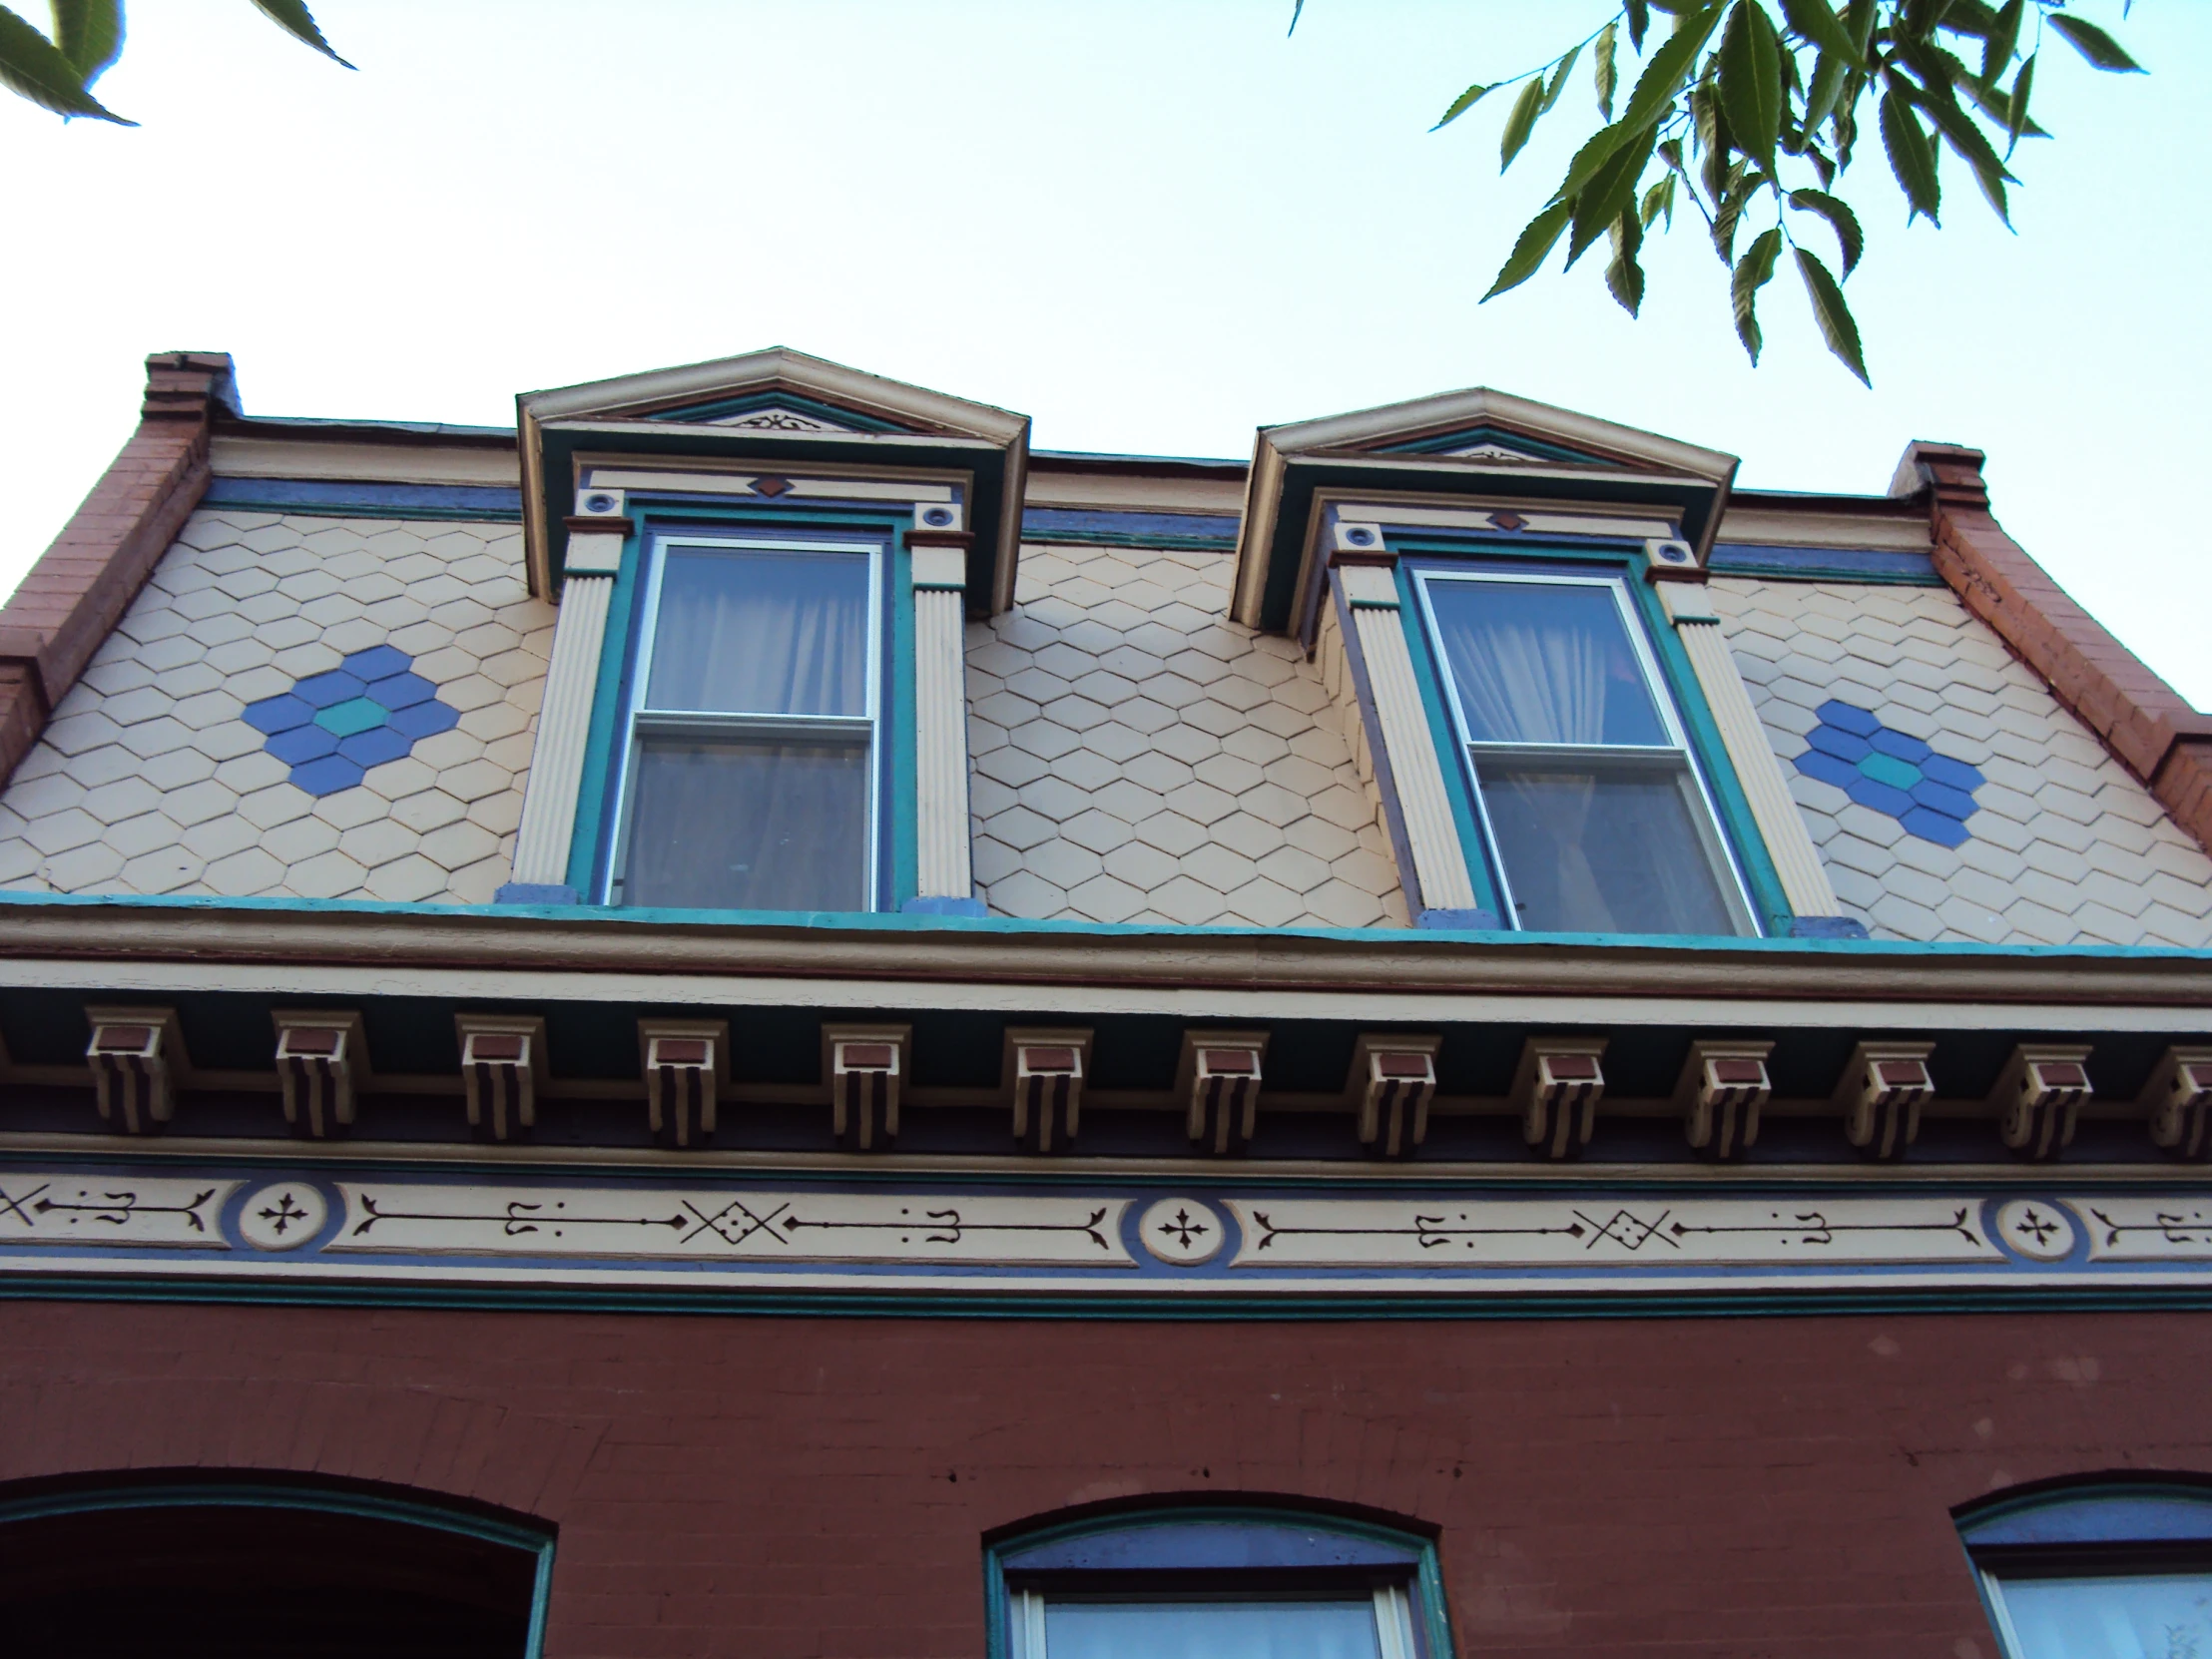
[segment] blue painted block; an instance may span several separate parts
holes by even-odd
[[[1415,926],[1422,929],[1464,931],[1490,931],[1500,929],[1499,919],[1494,912],[1479,907],[1475,908],[1424,908],[1415,918]]]
[[[1909,792],[1919,805],[1960,821],[1970,818],[1977,809],[1971,795],[1932,780],[1926,779]]]
[[[1880,720],[1870,712],[1839,700],[1830,700],[1819,707],[1815,712],[1824,724],[1871,739],[1874,733],[1883,729]]]
[[[1932,755],[1933,751],[1925,741],[1888,727],[1884,727],[1869,737],[1869,742],[1875,750],[1907,762],[1920,763]]]
[[[1925,807],[1915,806],[1897,816],[1909,833],[1935,843],[1952,847],[1962,844],[1971,834],[1970,830],[1957,820]]]
[[[343,659],[343,668],[365,682],[403,672],[410,669],[412,658],[386,643],[351,653]]]
[[[1871,753],[1869,741],[1863,736],[1834,727],[1825,725],[1817,728],[1807,735],[1807,741],[1814,748],[1848,763],[1857,763]]]
[[[319,710],[365,695],[365,683],[358,677],[341,668],[314,675],[295,683],[292,694]]]
[[[277,759],[295,768],[301,765],[336,753],[340,742],[337,736],[316,725],[310,724],[272,735],[266,745],[267,751]]]
[[[989,914],[984,901],[978,897],[936,896],[915,896],[904,900],[899,907],[902,913],[929,914],[981,918]]]
[[[1937,754],[1934,754],[1921,764],[1924,776],[1933,781],[1970,794],[1986,781],[1975,767]]]
[[[1792,918],[1789,930],[1790,937],[1822,939],[1863,939],[1869,936],[1866,926],[1858,918],[1840,915],[1825,916],[1800,916]]]
[[[1851,783],[1843,786],[1854,801],[1873,810],[1902,820],[1909,811],[1919,810],[1907,793],[1891,785],[1857,774]]]
[[[314,707],[289,692],[249,704],[242,715],[247,723],[266,734],[282,732],[311,722],[316,711]]]
[[[363,768],[351,761],[331,755],[294,768],[290,780],[295,786],[316,797],[332,795],[359,785],[363,778]]]
[[[579,901],[579,895],[576,888],[563,884],[523,883],[507,883],[496,890],[493,902],[498,904],[559,905],[576,905]]]
[[[451,729],[458,723],[459,713],[441,702],[427,701],[397,710],[390,716],[386,724],[388,729],[413,741]]]
[[[1797,758],[1796,765],[1800,773],[1839,788],[1847,789],[1862,777],[1855,766],[1835,756],[1819,750],[1809,750]]]
[[[412,747],[414,740],[385,725],[344,738],[338,745],[338,755],[364,769],[372,768],[404,757]]]
[[[426,701],[436,696],[436,686],[419,676],[410,672],[403,672],[369,682],[366,694],[387,709],[394,711]]]

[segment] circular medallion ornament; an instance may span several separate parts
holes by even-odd
[[[1210,1261],[1220,1252],[1226,1237],[1226,1225],[1212,1208],[1196,1200],[1172,1198],[1159,1200],[1147,1208],[1139,1224],[1139,1232],[1146,1249],[1159,1260],[1178,1266],[1195,1266]]]
[[[327,1220],[327,1203],[318,1189],[304,1182],[285,1182],[269,1185],[251,1194],[239,1215],[240,1235],[253,1247],[268,1253],[291,1251],[318,1235]]]
[[[2050,1262],[2065,1259],[2073,1250],[2076,1236],[2074,1224],[2062,1209],[2048,1202],[2022,1199],[2007,1202],[1997,1209],[1993,1231],[2001,1244],[2015,1254],[2035,1261]]]

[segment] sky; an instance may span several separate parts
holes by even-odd
[[[1613,305],[1597,258],[1478,304],[1505,253],[1596,119],[1585,70],[1502,180],[1496,162],[1503,96],[1437,134],[1428,128],[1462,87],[1531,68],[1611,14],[1603,0],[1310,0],[1294,37],[1280,0],[313,0],[351,74],[292,42],[244,0],[166,0],[133,8],[126,54],[97,90],[138,129],[67,122],[0,95],[0,152],[11,157],[10,383],[0,423],[14,481],[0,544],[0,591],[19,580],[132,429],[148,351],[229,350],[249,413],[512,424],[515,393],[781,344],[1032,415],[1037,447],[1245,457],[1257,428],[1481,383],[1741,455],[1743,487],[1879,494],[1916,437],[1981,447],[1999,519],[2068,590],[2199,708],[2212,707],[2212,577],[2189,484],[2212,437],[2203,278],[2212,240],[2173,176],[2200,141],[2191,86],[2212,80],[2212,4],[2081,0],[2153,73],[2100,77],[2053,39],[2037,72],[2035,113],[2056,138],[2022,146],[2010,234],[1951,161],[1941,229],[1913,225],[1871,138],[1847,182],[1871,245],[1847,291],[1868,342],[1871,392],[1828,356],[1786,269],[1764,297],[1765,357],[1752,368],[1733,334],[1724,273],[1694,217],[1648,250],[1649,291],[1640,321]]]

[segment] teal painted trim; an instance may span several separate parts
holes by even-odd
[[[0,1496],[0,1523],[103,1511],[199,1507],[240,1507],[289,1509],[390,1521],[447,1532],[530,1552],[535,1559],[532,1604],[523,1659],[541,1659],[555,1547],[554,1534],[430,1503],[314,1485],[216,1478],[201,1480],[67,1489],[9,1500]]]
[[[1445,943],[1466,935],[1395,928],[1193,926],[1001,917],[965,918],[890,912],[733,911],[640,908],[600,910],[592,919],[647,927],[702,926],[835,932],[908,932],[1109,937],[1294,938],[1400,945],[1423,937]],[[1501,948],[1602,947],[1630,950],[1771,953],[1864,958],[1996,960],[2079,959],[2212,963],[2212,948],[2084,943],[2053,945],[1985,944],[1972,942],[1738,937],[1733,935],[1499,933],[1478,935],[1482,945]],[[67,894],[0,888],[0,907],[104,908],[175,913],[289,913],[324,916],[431,916],[488,921],[576,922],[573,909],[535,905],[472,905],[394,902],[354,898],[231,897],[196,895]]]
[[[1436,1540],[1419,1533],[1294,1505],[1189,1503],[1106,1513],[995,1538],[984,1549],[987,1659],[1011,1659],[1010,1596],[1005,1583],[1005,1556],[1012,1551],[1069,1539],[1154,1526],[1215,1523],[1220,1525],[1289,1524],[1307,1530],[1378,1541],[1413,1556],[1412,1585],[1418,1659],[1454,1659]]]
[[[1053,528],[1050,532],[1024,536],[1024,545],[1081,545],[1152,550],[1233,553],[1237,545],[1235,537],[1217,537],[1160,533],[1120,533],[1086,529]]]
[[[494,508],[409,505],[402,507],[366,501],[333,501],[310,504],[258,497],[252,491],[228,492],[223,500],[205,500],[202,507],[211,512],[253,512],[315,518],[365,518],[388,522],[443,521],[519,524],[523,518],[519,510],[509,511]]]
[[[1169,1290],[1152,1293],[927,1293],[739,1290],[710,1292],[637,1287],[448,1287],[375,1283],[169,1280],[150,1276],[45,1274],[0,1277],[0,1300],[295,1307],[374,1307],[485,1312],[552,1312],[776,1318],[1025,1319],[1201,1322],[1415,1321],[1927,1315],[2045,1312],[2212,1312],[2212,1284],[2200,1280],[2171,1287],[2104,1284],[1878,1289],[1803,1289],[1732,1292],[1529,1292],[1479,1298],[1387,1293],[1200,1296]]]
[[[1444,676],[1431,647],[1424,606],[1414,584],[1413,575],[1401,558],[1393,573],[1399,597],[1398,612],[1412,661],[1415,678],[1468,872],[1476,894],[1476,907],[1500,919],[1500,931],[1506,931],[1503,900],[1490,864],[1490,852],[1477,816],[1468,765],[1443,699]]]
[[[888,673],[880,722],[890,752],[885,770],[889,812],[878,816],[888,829],[888,845],[878,852],[890,866],[887,889],[878,895],[883,907],[894,911],[918,893],[918,727],[915,686],[915,627],[911,552],[903,529],[891,534],[886,560],[887,610],[890,626]]]
[[[1640,551],[1629,562],[1629,586],[1678,710],[1682,715],[1691,748],[1721,818],[1721,827],[1745,879],[1757,923],[1764,934],[1787,934],[1794,915],[1780,878],[1693,669],[1652,583],[1645,578],[1650,564]]]
[[[630,522],[606,621],[572,834],[567,881],[590,905],[598,905],[600,864],[608,842],[613,809],[610,797],[629,656],[637,631],[637,608],[643,588],[644,533],[642,508],[630,507],[627,513]]]

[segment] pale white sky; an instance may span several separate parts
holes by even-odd
[[[250,412],[511,423],[514,392],[780,343],[1032,414],[1039,447],[1245,456],[1256,426],[1484,383],[1741,454],[1748,487],[1880,492],[1915,436],[1984,447],[1999,517],[2074,594],[2201,707],[2212,706],[2212,584],[2192,497],[2207,439],[2206,231],[2175,175],[2199,145],[2200,88],[2212,74],[2212,5],[2087,3],[2154,70],[2150,79],[2097,77],[2054,40],[2037,77],[2037,114],[2058,142],[2022,148],[2013,238],[1995,225],[1955,160],[1945,165],[1946,230],[1908,230],[1873,138],[1858,172],[1873,250],[1848,289],[1870,343],[1871,393],[1826,356],[1787,271],[1768,291],[1766,365],[1751,370],[1734,339],[1721,270],[1695,225],[1652,250],[1645,319],[1632,323],[1604,293],[1598,256],[1479,309],[1474,302],[1587,127],[1587,87],[1572,89],[1509,177],[1496,176],[1501,100],[1434,137],[1425,129],[1465,83],[1517,71],[1608,15],[1607,0],[1312,0],[1295,40],[1281,0],[316,0],[316,16],[359,73],[347,74],[291,42],[242,0],[167,0],[135,6],[128,52],[99,90],[141,129],[61,122],[0,96],[0,151],[11,159],[10,389],[0,423],[15,482],[0,545],[0,589],[17,581],[132,427],[145,352],[178,347],[231,350]]]

